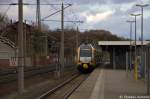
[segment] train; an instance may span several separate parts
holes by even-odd
[[[90,44],[82,44],[78,47],[77,52],[77,68],[79,72],[84,73],[89,73],[93,71],[96,67],[96,62],[95,55],[96,49]]]

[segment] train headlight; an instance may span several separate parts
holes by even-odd
[[[87,69],[88,68],[88,64],[83,64],[83,68]]]

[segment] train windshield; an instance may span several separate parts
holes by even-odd
[[[80,57],[92,57],[92,51],[90,50],[85,50],[81,49],[80,52]]]

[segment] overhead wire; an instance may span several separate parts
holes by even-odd
[[[7,9],[5,11],[3,17],[5,17],[8,11],[11,7],[11,5],[9,5]]]
[[[5,10],[3,15],[2,16],[0,20],[4,20],[4,19],[7,14],[7,13],[11,7],[11,5],[9,5],[6,10]],[[0,35],[3,36],[5,32],[2,32]],[[11,1],[12,3],[12,0]],[[2,24],[3,24],[3,23],[2,22]]]
[[[8,5],[7,9],[4,11],[3,18],[5,17],[8,11],[11,7],[11,5]],[[10,1],[12,4],[12,0]]]
[[[54,10],[58,10],[54,5],[50,5]],[[43,0],[46,2],[44,3],[50,4],[48,0]]]
[[[81,22],[77,16],[75,11],[71,8],[70,7],[69,11],[66,12],[70,14],[66,14],[65,17],[66,18],[70,20],[76,20],[71,22],[73,23],[70,24],[74,25],[71,27],[76,29],[79,23],[79,25],[84,22],[82,20]],[[79,21],[77,21],[78,19]],[[68,17],[68,15],[69,15],[69,16]],[[71,17],[70,18],[70,16],[71,16]]]
[[[44,17],[42,20],[44,20],[55,14],[58,14],[56,13],[61,12],[61,10],[59,10],[49,15]],[[65,9],[71,6],[72,5],[69,5],[65,7],[63,8]]]
[[[53,9],[58,10],[54,5],[50,5]],[[50,4],[48,0],[43,0],[45,1],[49,4]]]

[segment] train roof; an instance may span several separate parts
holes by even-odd
[[[89,49],[94,47],[90,44],[81,44],[80,47],[82,49]]]

